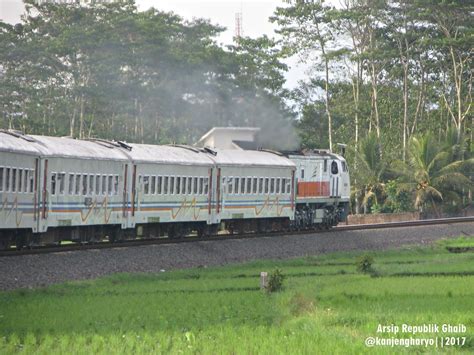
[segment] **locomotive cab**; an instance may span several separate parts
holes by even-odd
[[[348,199],[350,194],[349,181],[349,174],[347,162],[342,158],[332,160],[330,172],[331,172],[330,185],[331,197],[338,198]]]
[[[343,157],[328,151],[309,151],[290,155],[289,158],[296,164],[295,180],[296,194],[296,207],[295,222],[298,228],[307,228],[313,226],[320,226],[327,227],[335,225],[340,221],[345,220],[348,212],[348,207],[350,192],[349,174],[347,163]]]

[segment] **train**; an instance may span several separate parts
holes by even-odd
[[[39,245],[56,245],[64,241],[91,243],[107,240],[114,242],[139,238],[180,238],[189,235],[204,237],[221,233],[244,233],[329,228],[346,219],[349,205],[350,181],[348,165],[343,156],[327,151],[310,150],[291,152],[255,150],[221,149],[183,145],[157,145],[128,143],[122,141],[29,135],[15,130],[0,130],[0,249],[33,247]]]

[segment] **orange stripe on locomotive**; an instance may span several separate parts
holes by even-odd
[[[329,196],[330,186],[329,181],[323,181],[321,182],[298,182],[297,187],[297,197],[312,197],[325,196]]]

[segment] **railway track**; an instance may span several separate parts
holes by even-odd
[[[0,251],[0,257],[40,254],[67,252],[74,251],[95,249],[118,248],[161,244],[184,243],[202,241],[212,241],[236,239],[243,239],[269,237],[285,235],[295,235],[322,232],[317,229],[310,230],[273,232],[264,234],[260,233],[240,234],[226,234],[216,235],[204,238],[195,236],[190,236],[178,239],[160,238],[131,240],[114,243],[107,242],[91,243],[85,244],[75,243],[51,247],[52,246],[40,246],[19,250],[13,249]],[[350,225],[340,225],[329,230],[323,230],[323,232],[360,230],[395,228],[423,226],[459,223],[474,222],[474,217],[457,217],[453,218],[448,218],[385,223]]]

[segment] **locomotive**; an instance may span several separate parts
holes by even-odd
[[[348,166],[343,156],[326,151],[282,152],[259,150],[220,149],[182,145],[160,145],[138,144],[98,139],[83,140],[66,137],[55,137],[28,135],[13,130],[0,130],[0,248],[4,249],[16,244],[16,248],[56,244],[65,241],[88,243],[105,240],[116,241],[129,239],[162,237],[177,238],[192,234],[204,237],[225,230],[230,234],[305,229],[328,228],[345,219],[348,212],[350,185]]]

